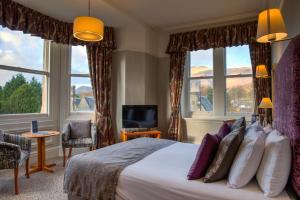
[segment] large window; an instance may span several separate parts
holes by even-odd
[[[48,97],[47,99],[49,74],[48,65],[49,42],[37,37],[32,36],[28,34],[24,34],[20,31],[13,31],[0,26],[0,114],[13,114],[36,113],[46,113],[48,109]]]
[[[252,70],[250,57],[249,50],[249,46],[242,46],[238,47],[234,47],[226,48],[226,114],[252,114],[253,110],[253,106],[254,100],[253,91]]]
[[[213,112],[213,49],[207,50],[194,51],[190,53],[190,64],[191,62],[189,73],[189,84],[190,92],[189,90],[190,112]]]
[[[89,75],[89,71],[87,55],[86,48],[85,46],[72,46],[71,55],[72,53],[71,60],[71,96],[71,112],[89,112],[93,111],[95,106],[95,102],[91,85],[91,81]]]
[[[229,115],[250,115],[253,113],[254,101],[253,91],[252,70],[248,45],[243,46],[202,50],[189,52],[187,61],[188,73],[186,73],[186,80],[185,84],[187,85],[185,95],[187,112],[189,116],[206,115],[216,115],[220,116]]]

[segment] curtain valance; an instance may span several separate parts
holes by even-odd
[[[51,40],[57,43],[76,45],[83,45],[88,44],[73,37],[73,24],[71,23],[63,22],[51,17],[45,15],[39,12],[32,9],[26,7],[11,0],[0,0],[0,25],[8,28],[12,30],[18,30],[31,35],[40,37],[47,40]],[[105,48],[116,49],[116,44],[114,34],[114,29],[111,27],[105,27],[104,34],[104,39],[101,41],[92,44]]]
[[[170,37],[169,44],[167,48],[166,53],[170,54],[178,52],[182,52],[213,48],[226,47],[242,45],[256,43],[257,21],[254,21],[245,23],[229,25],[225,26],[205,29],[187,32],[171,34]]]

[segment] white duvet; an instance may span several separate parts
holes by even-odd
[[[204,183],[200,180],[188,181],[186,177],[190,167],[194,159],[199,146],[194,144],[180,143],[175,143],[175,144],[155,152],[140,161],[125,168],[120,175],[117,188],[117,199],[120,200],[211,200],[250,200],[271,199],[264,196],[255,180],[242,189],[233,189],[226,187],[226,180],[213,183]],[[285,191],[275,198],[276,199],[285,200],[290,199]]]

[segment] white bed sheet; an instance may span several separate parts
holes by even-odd
[[[120,175],[117,188],[117,199],[120,200],[211,200],[209,199],[218,200],[263,200],[267,199],[288,200],[289,198],[285,191],[275,198],[268,198],[263,195],[255,181],[252,182],[242,189],[231,189],[226,186],[226,180],[213,183],[204,183],[200,180],[188,181],[186,177],[198,149],[198,145],[183,143],[175,143],[175,144],[155,152],[140,161],[125,168]]]

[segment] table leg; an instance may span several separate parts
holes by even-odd
[[[46,164],[46,153],[45,142],[45,138],[37,138],[37,142],[38,148],[37,147],[38,154],[38,158],[37,165],[33,165],[35,166],[30,170],[29,174],[35,173],[40,171],[44,171],[52,173],[55,172],[51,169],[50,168],[57,165],[55,164]]]

